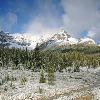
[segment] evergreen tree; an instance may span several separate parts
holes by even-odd
[[[49,63],[48,66],[48,83],[49,85],[53,85],[54,83],[54,68],[53,68],[51,63]]]
[[[39,70],[41,69],[41,61],[40,52],[38,44],[37,44],[35,49],[34,52],[35,52],[34,55],[35,53],[34,57],[35,67],[35,71],[36,69]]]
[[[40,78],[39,83],[45,83],[46,81],[46,77],[45,79],[43,68],[40,75]]]

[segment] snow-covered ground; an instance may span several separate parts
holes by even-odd
[[[10,69],[0,69],[0,100],[100,100],[100,68],[95,69],[91,69],[93,68],[87,70],[87,68],[85,67],[83,68],[81,68],[80,72],[66,72],[64,71],[63,73],[57,72],[55,74],[55,78],[54,85],[48,85],[48,83],[39,83],[40,73],[38,72],[33,72],[30,70],[23,69],[19,70],[13,70],[9,68]],[[81,96],[81,98],[83,97],[90,98],[88,99],[79,99]],[[47,80],[47,73],[45,73],[46,78]]]

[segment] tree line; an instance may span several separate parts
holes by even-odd
[[[74,68],[74,71],[79,71],[79,67],[82,67],[87,66],[88,68],[92,67],[95,68],[99,66],[100,66],[100,47],[92,47],[76,48],[65,48],[62,50],[56,49],[58,50],[40,50],[38,46],[38,44],[34,50],[28,50],[27,48],[22,50],[22,49],[13,48],[5,47],[0,47],[0,66],[3,67],[7,67],[5,68],[11,67],[12,64],[13,69],[17,69],[21,67],[18,65],[22,65],[24,68],[28,69],[32,69],[34,71],[40,71],[42,68],[44,71],[48,71],[49,67],[53,69],[56,73],[56,71],[60,71],[67,70],[68,67]]]

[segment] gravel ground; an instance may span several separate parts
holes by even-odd
[[[33,72],[30,70],[23,70],[25,69],[19,70],[13,70],[9,68],[10,69],[0,69],[0,100],[83,100],[85,99],[83,98],[88,98],[84,100],[99,100],[100,100],[100,68],[92,69],[92,68],[87,70],[87,69],[85,66],[84,68],[80,68],[80,72],[66,72],[64,71],[63,73],[57,72],[55,74],[55,78],[54,85],[48,85],[48,82],[39,84],[40,73],[38,72]],[[47,73],[45,73],[46,79],[47,77]]]

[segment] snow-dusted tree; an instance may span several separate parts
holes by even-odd
[[[39,83],[45,83],[46,81],[45,74],[44,76],[44,71],[45,70],[41,69],[40,78]]]
[[[51,62],[50,64],[49,62],[48,67],[48,83],[49,85],[53,85],[54,83],[54,76],[55,78],[54,73],[54,69]]]

